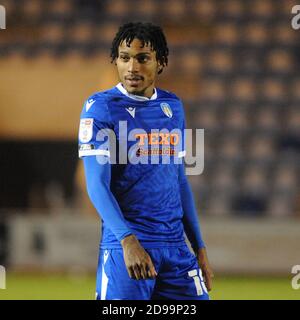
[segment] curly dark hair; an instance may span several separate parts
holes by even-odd
[[[139,39],[142,43],[143,48],[146,45],[150,45],[151,49],[156,52],[156,58],[160,63],[163,67],[168,65],[168,57],[169,51],[166,40],[165,36],[162,29],[158,26],[151,23],[136,22],[132,22],[124,24],[120,27],[113,40],[112,44],[110,57],[111,57],[113,63],[118,56],[118,49],[120,44],[125,40],[128,47],[135,38]],[[158,72],[161,73],[162,69]]]

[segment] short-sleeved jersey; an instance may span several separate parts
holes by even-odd
[[[112,89],[94,94],[86,101],[81,114],[79,136],[79,157],[90,156],[97,156],[100,163],[105,158],[110,160],[111,166],[111,183],[110,188],[130,228],[145,247],[176,246],[184,241],[184,232],[182,220],[183,212],[181,202],[178,178],[179,172],[179,166],[185,153],[183,140],[184,114],[182,103],[178,97],[172,93],[156,88],[152,98],[147,98],[128,94],[120,83]],[[110,229],[103,222],[101,248],[117,248],[121,245]],[[110,136],[111,132],[115,137]]]

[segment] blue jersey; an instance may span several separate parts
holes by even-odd
[[[172,93],[157,88],[151,99],[128,94],[120,83],[112,89],[94,94],[86,101],[81,114],[79,138],[79,157],[97,155],[95,156],[113,158],[111,162],[111,182],[110,189],[118,203],[124,217],[130,228],[145,247],[177,246],[184,241],[184,230],[182,221],[183,213],[178,180],[180,162],[185,153],[183,141],[184,117],[183,105],[178,97]],[[115,248],[120,247],[120,243],[103,221],[101,248]],[[103,138],[103,132],[114,132],[116,141],[112,138],[108,140]],[[117,147],[112,151],[112,145]]]

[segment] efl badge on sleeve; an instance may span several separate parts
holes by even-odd
[[[79,138],[82,143],[86,143],[90,141],[92,139],[93,133],[93,118],[85,118],[80,120],[79,137]]]
[[[162,110],[167,117],[171,118],[173,114],[172,111],[172,110],[169,104],[167,103],[161,103],[160,106]]]

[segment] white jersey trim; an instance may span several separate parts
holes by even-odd
[[[156,88],[154,88],[154,92],[152,96],[150,98],[143,96],[136,95],[128,93],[126,89],[123,87],[122,83],[118,83],[116,86],[117,89],[122,93],[130,98],[134,100],[141,101],[146,101],[153,100],[157,99],[157,92]]]
[[[95,150],[83,150],[79,151],[79,156],[80,158],[84,156],[103,155],[104,155],[108,157],[110,157],[110,151],[108,150],[101,150],[97,149]]]
[[[100,299],[102,300],[106,300],[106,296],[107,292],[108,282],[109,280],[105,272],[105,271],[104,267],[107,261],[109,254],[110,253],[106,250],[105,250],[103,259],[104,259],[103,263],[102,264],[102,270],[101,287],[101,295]]]

